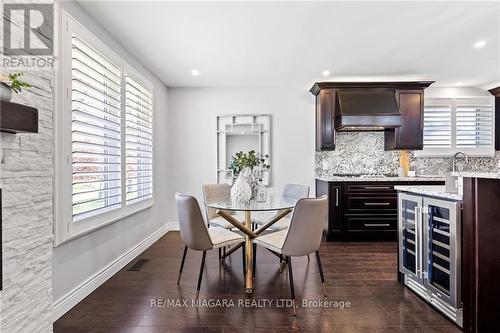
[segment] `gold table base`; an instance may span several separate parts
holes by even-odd
[[[256,230],[252,232],[251,227],[252,222],[251,215],[251,211],[245,211],[245,221],[242,223],[225,211],[217,210],[217,214],[233,225],[245,234],[245,239],[246,261],[245,284],[245,289],[247,294],[251,294],[253,291],[253,244],[252,240],[264,231],[281,219],[290,213],[293,209],[286,209],[281,211]],[[240,247],[234,247],[224,256],[228,256]]]

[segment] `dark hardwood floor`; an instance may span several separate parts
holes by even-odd
[[[457,327],[396,281],[396,242],[358,243],[323,243],[320,250],[326,279],[329,301],[344,301],[344,307],[320,308],[298,308],[297,317],[292,317],[292,308],[276,307],[278,301],[289,297],[288,277],[285,270],[280,274],[278,258],[259,247],[255,292],[252,298],[261,302],[273,300],[273,305],[264,307],[238,307],[238,300],[245,300],[240,249],[220,267],[216,251],[209,251],[199,299],[213,302],[226,300],[228,307],[190,306],[194,295],[201,257],[201,252],[188,251],[184,272],[179,288],[176,283],[183,247],[178,232],[170,232],[157,242],[66,314],[54,323],[54,333],[101,332],[105,333],[122,332],[287,332],[291,331],[310,332],[403,332],[407,333],[460,332]],[[306,257],[292,260],[297,300],[323,301],[321,283],[315,259],[313,255],[309,263]],[[140,259],[150,259],[139,271],[127,271]],[[188,307],[172,307],[169,301],[188,300]]]

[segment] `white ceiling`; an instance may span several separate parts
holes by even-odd
[[[79,1],[82,7],[136,57],[156,74],[167,85],[173,87],[284,85],[307,85],[317,80],[429,79],[437,81],[435,85],[452,86],[459,82],[464,86],[483,86],[493,82],[500,82],[500,2],[243,2]],[[479,40],[488,42],[483,49],[474,49],[473,44]],[[322,72],[327,69],[332,72],[329,78],[322,77]],[[191,76],[192,68],[200,71],[198,78]]]

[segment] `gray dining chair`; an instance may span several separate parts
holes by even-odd
[[[219,203],[230,202],[230,197],[231,197],[229,184],[225,183],[220,184],[204,184],[202,187],[204,199],[205,203]],[[227,229],[231,229],[235,227],[232,224],[217,214],[216,209],[208,207],[209,206],[205,205],[206,218],[209,226],[220,227]],[[244,216],[241,214],[234,214],[234,217],[240,221],[244,221]],[[233,214],[233,211],[228,213]]]
[[[324,196],[320,198],[305,198],[298,201],[292,214],[290,225],[287,229],[260,236],[254,239],[253,243],[269,250],[279,256],[284,257],[288,266],[290,288],[293,305],[293,314],[296,315],[295,296],[291,257],[305,256],[315,252],[324,293],[325,298],[327,295],[325,281],[319,251],[322,237],[323,227],[326,223],[328,202],[327,197]]]
[[[209,227],[219,227],[231,230],[236,227],[229,222],[217,214],[216,209],[208,207],[206,203],[219,203],[230,202],[231,198],[230,187],[226,182],[221,184],[204,184],[202,187],[205,204],[205,210],[207,223]],[[243,214],[230,211],[225,211],[232,215],[239,221],[244,221],[245,218]],[[222,254],[226,255],[226,246],[219,248],[219,261],[221,261],[223,257]]]
[[[294,203],[300,199],[309,197],[309,193],[310,189],[308,185],[290,184],[285,184],[282,191],[281,196],[282,200],[289,201]],[[290,214],[281,219],[277,222],[268,228],[270,230],[283,230],[289,227],[290,221]],[[268,213],[262,213],[255,221],[255,223],[260,224],[264,224],[269,219],[274,216]]]
[[[185,245],[180,268],[177,283],[179,285],[188,248],[197,251],[203,251],[201,265],[199,273],[196,295],[198,299],[207,251],[220,248],[225,246],[234,245],[245,242],[244,237],[232,231],[222,228],[208,228],[203,219],[201,211],[198,202],[193,196],[183,195],[176,193],[175,198],[181,238]]]

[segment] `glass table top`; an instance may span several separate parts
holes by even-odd
[[[224,202],[205,202],[206,205],[211,208],[224,210],[231,211],[272,211],[288,209],[293,209],[298,199],[280,196],[268,196],[267,202],[259,202],[252,200],[248,202],[236,202],[232,201]]]

